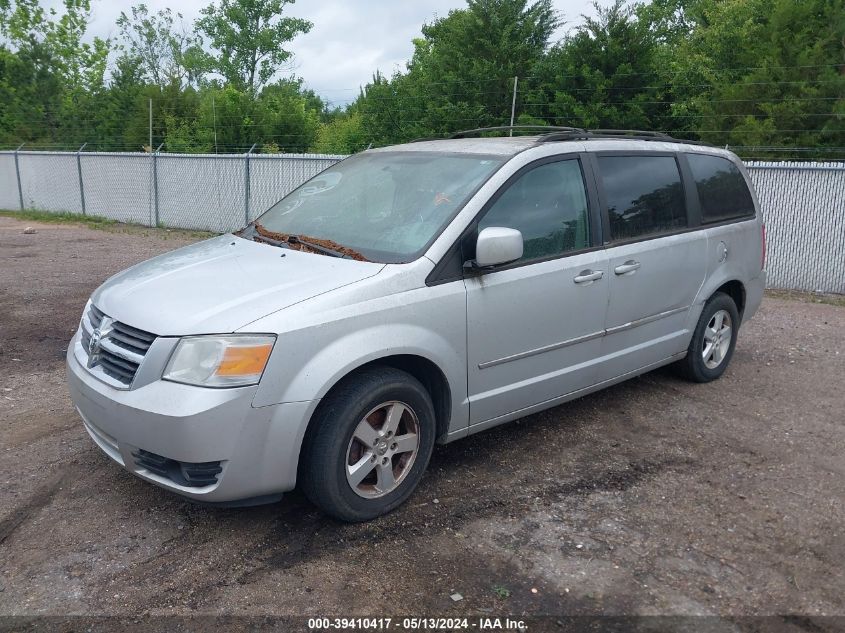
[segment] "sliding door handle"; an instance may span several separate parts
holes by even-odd
[[[632,273],[640,268],[641,264],[638,262],[633,260],[629,260],[625,262],[625,263],[614,268],[615,275],[624,275],[630,273]]]
[[[603,271],[595,271],[587,269],[580,272],[573,280],[577,284],[586,284],[601,279],[603,276]]]

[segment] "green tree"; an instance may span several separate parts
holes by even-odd
[[[50,64],[52,71],[62,75],[69,89],[96,89],[102,86],[110,47],[109,41],[95,36],[90,43],[83,40],[90,17],[90,0],[63,0],[63,10],[61,15],[54,9],[45,10],[37,0],[0,0],[0,34],[7,39],[13,51],[24,52],[39,47],[50,54],[32,56]]]
[[[536,104],[527,112],[557,125],[592,128],[650,129],[660,127],[669,111],[670,101],[666,90],[662,87],[656,62],[657,42],[649,23],[636,18],[633,8],[626,6],[624,0],[616,0],[606,8],[595,2],[596,18],[584,17],[584,23],[567,36],[561,43],[553,47],[536,68],[537,79],[532,82],[533,89],[528,91],[530,103]]]
[[[11,92],[10,101],[21,114],[16,123],[7,121],[6,135],[13,133],[19,140],[52,145],[58,141],[77,142],[82,128],[92,123],[97,111],[93,99],[104,90],[105,69],[110,48],[109,41],[94,37],[90,42],[84,38],[90,14],[90,0],[64,0],[62,13],[42,8],[37,0],[3,0],[0,4],[0,31],[10,46],[4,50],[4,64],[13,75],[0,79],[5,85],[3,92]]]
[[[366,149],[368,145],[362,123],[362,114],[354,110],[349,113],[345,113],[321,125],[318,131],[316,141],[312,149],[314,153],[335,154],[345,154],[354,153]]]
[[[366,87],[357,103],[363,118],[363,129],[378,143],[446,133],[470,127],[507,124],[510,114],[513,80],[515,76],[527,77],[543,56],[550,37],[560,22],[550,0],[468,0],[467,9],[451,10],[447,16],[422,27],[423,37],[414,41],[414,52],[406,73],[397,73],[389,80],[379,73]]]
[[[52,66],[48,50],[41,44],[36,43],[16,53],[0,45],[0,139],[0,143],[14,147],[21,143],[38,144],[50,143],[53,131],[57,126],[61,103],[61,79],[51,70]]]
[[[46,11],[40,5],[39,0],[0,0],[0,35],[8,39],[14,48],[25,46],[43,38],[48,24]]]
[[[144,72],[137,58],[123,55],[117,58],[108,87],[99,100],[99,104],[97,138],[92,140],[101,142],[101,149],[108,143],[115,147],[140,151],[148,142],[147,110],[148,105],[143,76]]]
[[[426,120],[426,99],[423,87],[416,81],[405,74],[397,73],[390,79],[376,71],[371,82],[367,84],[353,105],[361,115],[361,127],[366,141],[378,146],[432,135],[431,122]]]
[[[189,32],[182,26],[177,26],[176,20],[182,21],[183,16],[179,13],[174,14],[168,7],[152,14],[144,3],[130,8],[131,16],[122,11],[116,23],[120,30],[124,55],[137,59],[139,67],[143,69],[145,80],[160,86],[172,84],[196,85],[203,73],[204,54],[201,47],[202,41],[198,36]]]
[[[746,0],[706,1],[696,2],[692,32],[676,46],[671,80],[675,99],[674,116],[687,120],[690,132],[711,143],[736,145],[749,153],[767,155],[757,147],[791,147],[816,148],[845,146],[843,119],[845,112],[845,78],[841,72],[845,50],[845,2],[841,0]],[[814,154],[777,152],[769,155],[780,158],[806,156]]]
[[[68,85],[69,91],[74,92],[100,90],[103,86],[110,46],[110,41],[95,36],[90,44],[84,40],[91,14],[90,0],[63,0],[64,10],[57,20],[48,20],[45,38],[45,42],[51,51],[57,72],[63,76]]]
[[[258,100],[258,113],[256,132],[261,141],[274,143],[283,152],[305,152],[316,140],[324,108],[323,101],[311,91],[303,90],[301,80],[288,79],[279,81],[264,87]]]
[[[598,6],[595,14],[549,49],[549,40],[559,21],[550,0],[467,0],[467,6],[423,26],[407,68],[388,77],[378,71],[346,110],[332,110],[298,78],[272,80],[291,57],[285,46],[294,37],[311,29],[310,22],[281,16],[290,0],[223,0],[206,8],[192,33],[179,26],[180,14],[137,5],[118,19],[119,43],[89,37],[90,0],[63,0],[62,4],[37,0],[0,0],[0,144],[68,148],[87,142],[101,149],[141,149],[149,144],[149,105],[153,106],[153,148],[163,142],[170,152],[244,151],[256,142],[264,151],[357,151],[367,146],[440,135],[460,129],[503,124],[509,120],[514,76],[520,76],[516,122],[597,127],[660,129],[721,145],[728,143],[747,156],[818,157],[833,155],[845,144],[845,0],[647,0]],[[106,73],[111,51],[118,53]]]
[[[285,5],[293,4],[294,0],[220,0],[220,5],[213,4],[201,10],[202,16],[197,22],[197,30],[207,38],[214,52],[209,58],[209,65],[223,76],[227,83],[241,90],[249,90],[255,93],[274,76],[293,55],[283,47],[298,35],[310,31],[312,23],[304,19],[281,16]]]

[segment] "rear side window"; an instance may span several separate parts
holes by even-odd
[[[615,241],[631,239],[677,230],[687,226],[687,220],[682,182],[678,166],[674,156],[633,155],[629,156],[603,156],[598,158],[610,223],[611,239]]]
[[[696,184],[701,208],[702,222],[714,222],[754,215],[754,206],[752,197],[745,180],[738,168],[729,160],[715,156],[696,154],[688,154],[687,159]]]
[[[522,233],[524,242],[523,261],[555,256],[589,247],[590,243],[589,216],[586,192],[580,164],[577,158],[544,164],[527,171],[514,181],[493,204],[480,221],[478,230],[493,226],[517,229]]]

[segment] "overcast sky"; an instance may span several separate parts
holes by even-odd
[[[420,35],[420,27],[425,22],[430,22],[437,16],[446,16],[450,9],[466,7],[464,0],[299,0],[296,4],[287,6],[286,15],[306,18],[314,24],[310,33],[296,38],[289,47],[295,55],[293,73],[304,78],[308,86],[332,103],[342,104],[355,98],[360,86],[368,82],[377,69],[389,75],[396,69],[403,69],[413,50],[412,39]],[[143,0],[92,0],[93,16],[89,34],[105,37],[118,35],[115,22],[121,11],[129,12],[129,7]],[[145,0],[152,11],[168,7],[183,14],[188,26],[199,16],[199,10],[211,0]],[[557,36],[581,21],[581,13],[593,14],[590,0],[554,0],[554,5],[567,23]],[[57,7],[59,0],[46,2]]]

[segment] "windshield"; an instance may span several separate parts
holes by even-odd
[[[292,235],[294,244],[328,254],[329,248],[341,255],[385,263],[410,262],[424,251],[474,192],[503,162],[502,157],[426,152],[372,152],[356,155],[332,166],[287,195],[256,220],[254,233],[259,240],[270,242],[266,237],[274,238],[287,247]],[[309,248],[309,244],[322,246],[322,251]]]

